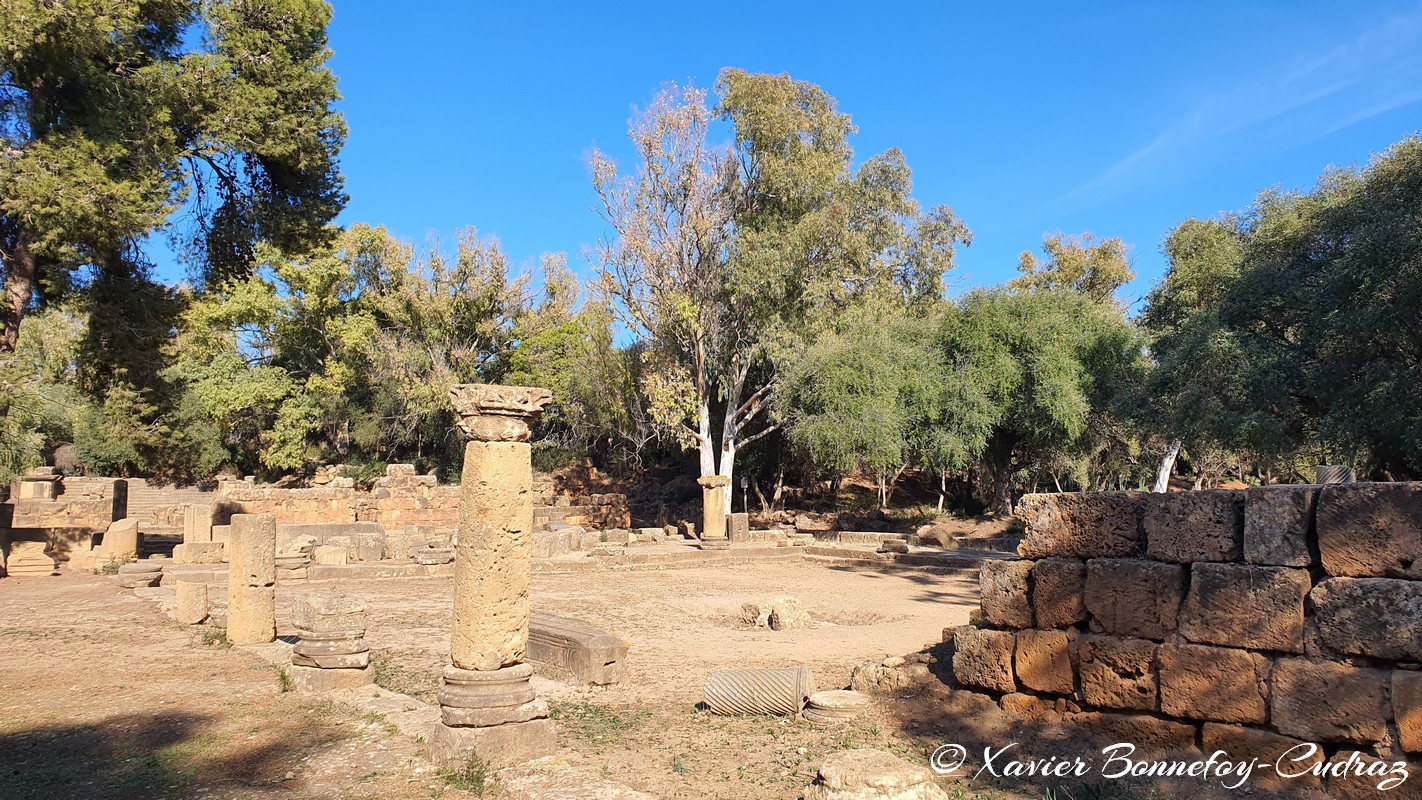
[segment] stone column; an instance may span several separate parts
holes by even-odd
[[[532,474],[528,427],[552,398],[546,389],[463,384],[450,390],[458,425],[467,438],[461,482],[459,537],[455,555],[454,623],[451,646],[451,664],[444,669],[440,699],[442,719],[427,741],[430,759],[445,766],[464,766],[474,754],[487,765],[502,766],[553,754],[556,748],[555,734],[545,701],[536,699],[529,681],[533,668],[525,662],[530,614],[529,591],[532,556]]]
[[[227,628],[228,643],[235,645],[247,645],[271,642],[275,637],[275,572],[276,532],[275,517],[270,514],[238,514],[232,516],[231,525]]]
[[[212,522],[212,510],[210,504],[189,504],[184,507],[184,544],[209,543],[213,541]]]
[[[361,599],[330,591],[311,594],[301,598],[294,604],[292,620],[299,638],[292,650],[290,672],[293,690],[304,692],[315,692],[362,686],[374,682],[374,670],[370,665],[370,651],[363,638],[366,628],[366,603]]]
[[[730,482],[728,477],[720,475],[713,475],[699,478],[698,483],[703,487],[703,507],[701,549],[724,549],[729,547],[726,528],[725,495]]]

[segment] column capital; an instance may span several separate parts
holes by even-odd
[[[529,425],[537,418],[552,399],[551,391],[543,388],[508,386],[485,384],[462,384],[451,387],[449,394],[457,419],[457,426],[469,440],[495,442],[501,441],[518,442],[527,441],[530,437]]]

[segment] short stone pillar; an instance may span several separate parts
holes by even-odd
[[[175,619],[178,624],[185,625],[198,625],[208,618],[208,587],[206,582],[198,580],[184,580],[180,578],[175,585],[176,600]]]
[[[467,437],[462,475],[459,530],[455,558],[454,622],[450,665],[444,669],[440,701],[442,718],[428,737],[428,754],[438,765],[463,766],[475,754],[486,765],[503,766],[553,754],[556,748],[555,731],[545,702],[536,699],[529,680],[533,669],[525,660],[529,634],[533,512],[532,476],[529,426],[552,398],[548,389],[462,384],[450,392],[459,427]]]
[[[48,539],[19,539],[10,541],[8,558],[5,562],[5,573],[10,577],[31,576],[50,576],[57,573],[57,561],[50,555]]]
[[[729,525],[729,538],[731,542],[743,542],[750,541],[749,513],[733,513],[728,515]]]
[[[213,541],[213,515],[211,506],[207,504],[189,504],[184,507],[184,527],[183,544],[209,543]]]
[[[729,477],[721,475],[712,475],[699,478],[698,483],[703,489],[703,507],[701,545],[701,549],[723,549],[729,546],[727,534],[727,521],[725,509],[727,487],[731,484]]]
[[[270,514],[238,514],[232,516],[231,529],[227,623],[227,640],[232,645],[262,644],[275,639],[275,576],[276,530],[275,517]]]
[[[137,559],[140,547],[140,537],[137,519],[122,519],[110,523],[104,535],[99,549],[102,553],[101,560],[108,562],[126,563]]]
[[[58,496],[62,477],[55,467],[37,467],[28,470],[19,480],[15,493],[15,500],[31,500],[54,501]]]
[[[298,638],[292,649],[290,673],[292,688],[303,692],[316,692],[367,685],[374,681],[374,670],[370,665],[370,651],[363,638],[366,630],[366,602],[362,599],[328,590],[304,596],[297,601],[293,610],[293,621]]]

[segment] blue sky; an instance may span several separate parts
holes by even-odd
[[[1141,297],[1164,271],[1160,239],[1186,217],[1243,208],[1265,187],[1308,187],[1327,165],[1354,165],[1422,126],[1422,2],[1126,3],[1113,4],[869,3],[473,3],[426,0],[395,5],[374,0],[336,0],[331,44],[350,135],[342,160],[351,202],[341,221],[378,223],[416,244],[469,224],[500,239],[513,263],[533,269],[543,251],[566,251],[575,270],[588,274],[583,248],[604,234],[585,161],[592,146],[624,156],[627,117],[667,80],[710,86],[723,66],[788,74],[824,86],[860,128],[853,143],[860,158],[897,146],[906,153],[920,203],[951,205],[975,232],[975,243],[960,255],[957,287],[994,284],[1013,276],[1019,251],[1038,248],[1044,233],[1090,231],[1128,241],[1138,274],[1127,299]]]

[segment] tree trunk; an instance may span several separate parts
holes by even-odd
[[[27,229],[22,227],[10,252],[3,254],[5,263],[4,304],[0,311],[0,352],[13,353],[17,347],[20,325],[33,294],[36,277],[36,264],[30,245],[31,237]]]
[[[1177,438],[1172,441],[1160,464],[1152,491],[1156,493],[1162,493],[1168,491],[1170,477],[1176,460],[1182,447],[1182,441]]]
[[[1010,516],[1013,510],[1012,473],[1011,462],[994,464],[992,475],[992,497],[990,512],[999,516]]]
[[[936,513],[942,516],[946,495],[946,471],[940,471],[940,485],[939,489]]]

